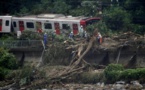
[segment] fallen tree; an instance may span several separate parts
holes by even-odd
[[[73,75],[73,73],[75,73],[81,70],[87,66],[89,64],[85,61],[84,60],[83,58],[93,46],[96,40],[96,36],[95,36],[97,32],[98,31],[94,31],[94,35],[90,38],[89,42],[85,41],[81,42],[80,46],[79,44],[77,48],[77,53],[75,57],[71,60],[71,64],[63,71],[58,73],[59,74],[52,75],[52,78],[50,75],[50,80],[53,80],[54,81],[58,79],[59,80],[64,79],[71,75]],[[84,61],[85,63],[83,66]]]
[[[90,65],[87,61],[86,62],[84,57],[88,54],[91,49],[94,48],[96,52],[102,49],[104,50],[103,46],[107,52],[105,55],[106,58],[101,62],[100,62],[99,66],[105,68],[107,64],[108,66],[108,61],[105,59],[110,57],[109,56],[108,51],[112,49],[116,49],[118,53],[116,53],[115,62],[115,63],[119,63],[119,62],[121,58],[121,54],[125,48],[129,48],[131,47],[135,49],[132,43],[136,43],[137,40],[133,40],[131,36],[129,40],[127,36],[126,38],[127,34],[124,35],[122,39],[122,37],[116,37],[105,42],[104,40],[103,44],[99,48],[96,44],[96,38],[95,33],[96,35],[97,31],[94,31],[94,33],[92,37],[90,37],[89,41],[84,40],[80,40],[79,43],[74,43],[76,42],[70,44],[70,42],[66,41],[65,43],[69,42],[68,43],[68,45],[66,45],[65,49],[69,50],[73,50],[72,51],[74,54],[71,59],[69,65],[61,70],[57,70],[52,72],[51,71],[47,79],[43,78],[41,78],[41,81],[36,82],[36,80],[32,81],[31,80],[31,84],[27,86],[23,86],[26,88],[33,88],[42,85],[46,85],[54,83],[57,83],[62,84],[61,80],[65,80],[71,77],[76,74],[79,74],[85,71],[84,70],[89,67],[93,65],[91,63]],[[135,53],[131,58],[129,64],[128,62],[127,66],[132,65],[131,61],[135,62],[134,65],[136,64],[136,54],[138,53]],[[52,47],[56,50],[55,51],[54,53],[58,53],[58,48],[55,48],[55,46]],[[106,64],[101,64],[105,61],[107,61]],[[57,43],[56,47],[58,45]],[[121,41],[124,40],[126,41]],[[125,39],[123,38],[125,37]],[[60,48],[59,50],[61,50]]]

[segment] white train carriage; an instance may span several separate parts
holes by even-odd
[[[0,16],[0,33],[10,33],[12,29],[10,28],[12,27],[11,24],[11,20],[12,16]]]
[[[25,30],[30,30],[35,31],[36,30],[35,19],[37,18],[32,17],[34,18],[30,17],[12,17],[12,23],[14,31],[15,32],[19,31],[23,32]]]
[[[85,27],[86,25],[91,24],[100,20],[100,18],[93,18],[79,17],[65,16],[61,14],[40,14],[42,15],[37,15],[21,17],[4,16],[0,16],[0,33],[5,32],[11,32],[11,23],[12,21],[12,25],[15,33],[18,31],[24,32],[22,31],[27,30],[29,30],[42,32],[46,31],[47,32],[54,32],[55,30],[56,34],[60,34],[64,31],[68,32],[66,31],[70,30],[73,31],[73,34],[78,34],[79,32],[79,28],[81,25]]]

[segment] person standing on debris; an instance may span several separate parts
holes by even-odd
[[[47,33],[44,33],[43,39],[45,48],[46,50],[47,44]]]
[[[98,43],[101,44],[102,42],[102,36],[100,32],[98,32]]]
[[[79,30],[79,34],[81,38],[83,38],[84,32],[83,26],[81,25]]]
[[[73,40],[73,33],[72,31],[69,35],[69,39]]]
[[[89,39],[89,35],[86,30],[85,32],[84,30],[84,37],[88,43],[89,41],[90,37]]]
[[[88,34],[85,30],[84,32],[84,37],[87,38],[88,38]]]
[[[102,43],[102,36],[100,32],[99,33],[98,29],[95,29],[95,34],[97,42],[100,44]]]

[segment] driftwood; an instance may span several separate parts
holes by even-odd
[[[2,87],[0,87],[0,90],[7,90],[15,86],[16,84],[17,83],[12,83],[12,84]]]
[[[80,64],[84,62],[87,64],[86,60],[85,62],[83,58],[91,48],[92,47],[94,42],[96,39],[96,38],[97,37],[93,36],[88,44],[83,43],[79,45],[77,54],[76,55],[74,59],[72,59],[72,61],[69,67],[64,70],[65,71],[59,72],[60,73],[56,75],[56,74],[51,77],[50,80],[63,79],[70,75],[71,74],[72,74],[77,71],[81,70],[87,66],[88,65],[85,65],[81,67],[80,68],[81,65]],[[87,44],[87,48],[85,50],[85,47]]]

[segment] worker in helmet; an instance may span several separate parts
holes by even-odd
[[[97,41],[98,44],[100,45],[102,42],[102,36],[100,32],[99,32],[97,28],[94,30],[94,31]]]
[[[47,40],[48,36],[47,38],[47,33],[44,33],[43,39],[45,48],[46,50],[47,44]]]
[[[70,32],[69,37],[69,39],[73,40],[73,32]]]
[[[79,34],[81,38],[83,38],[84,30],[82,25],[81,25],[79,30]]]

